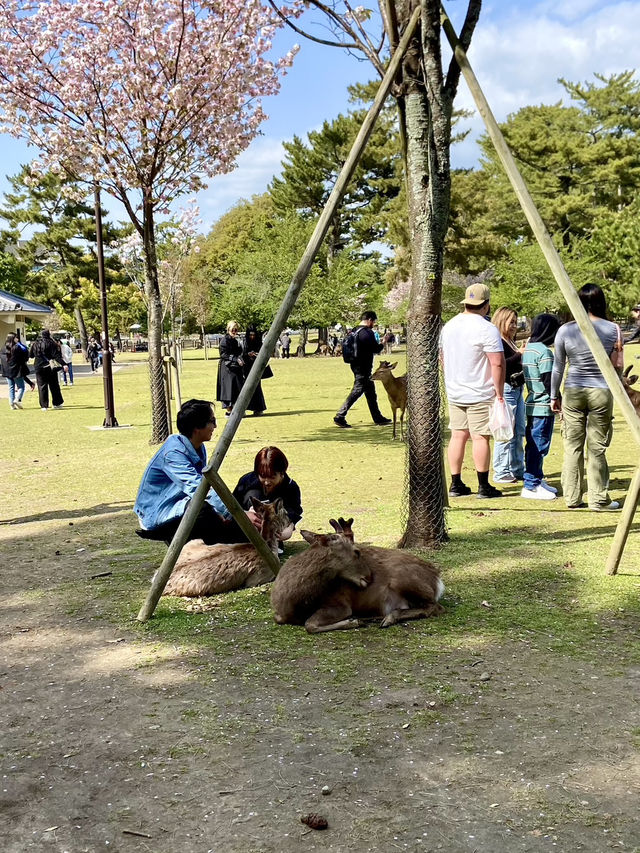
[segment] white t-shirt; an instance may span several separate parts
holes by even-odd
[[[440,346],[443,358],[445,385],[449,402],[465,405],[480,402],[491,401],[495,395],[495,391],[491,376],[491,368],[487,353],[504,352],[500,333],[496,326],[478,314],[460,313],[447,322],[441,331]]]

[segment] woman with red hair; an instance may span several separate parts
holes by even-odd
[[[303,515],[299,485],[287,475],[288,461],[284,453],[276,446],[268,446],[261,449],[255,457],[254,470],[241,477],[232,494],[244,509],[251,510],[251,499],[255,498],[261,501],[271,503],[280,497],[291,523],[281,534],[281,539],[285,540],[290,538],[297,523]]]

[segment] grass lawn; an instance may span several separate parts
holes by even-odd
[[[125,356],[130,365],[113,374],[117,419],[132,429],[92,431],[103,420],[102,377],[81,377],[65,394],[64,410],[40,412],[36,394],[25,395],[25,411],[10,411],[6,397],[0,400],[3,493],[0,532],[3,561],[2,631],[6,639],[4,697],[14,697],[2,720],[14,736],[1,753],[10,781],[3,795],[14,825],[7,850],[48,849],[55,835],[60,850],[130,849],[216,851],[327,849],[332,850],[639,850],[640,724],[637,701],[640,678],[640,546],[635,522],[616,578],[603,574],[618,515],[566,510],[562,501],[539,504],[519,499],[519,487],[504,487],[504,500],[457,499],[448,512],[450,543],[431,557],[443,567],[445,615],[409,625],[314,636],[272,622],[267,588],[196,601],[162,599],[153,620],[143,627],[134,620],[165,546],[136,538],[132,506],[141,474],[152,453],[147,372],[143,356]],[[263,383],[268,410],[263,418],[245,417],[220,472],[232,489],[265,443],[283,448],[302,491],[305,528],[326,531],[329,517],[352,516],[357,539],[391,547],[401,534],[405,447],[391,440],[391,428],[371,425],[364,399],[350,412],[348,432],[334,426],[331,419],[350,388],[350,370],[337,358],[272,361],[275,377]],[[618,415],[609,456],[612,498],[623,499],[639,455],[629,432]],[[181,396],[213,399],[217,364],[198,351],[186,353]],[[558,486],[563,444],[557,427],[545,475]],[[300,813],[327,813],[329,832],[315,834],[298,822]],[[383,413],[390,414],[383,387],[378,387]],[[296,533],[288,553],[302,547]],[[465,480],[474,483],[469,460]]]

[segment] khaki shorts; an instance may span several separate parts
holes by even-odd
[[[493,405],[493,401],[466,404],[448,403],[450,421],[449,426],[452,431],[457,431],[468,430],[471,434],[482,435],[491,435],[489,424],[490,413]]]

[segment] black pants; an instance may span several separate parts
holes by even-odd
[[[374,383],[369,372],[363,372],[358,366],[350,365],[352,371],[354,375],[354,383],[351,391],[344,403],[337,413],[337,417],[345,417],[348,411],[364,393],[371,415],[374,422],[378,422],[384,417],[380,411],[378,405],[376,391]]]
[[[64,400],[60,389],[57,370],[53,370],[48,366],[36,371],[36,379],[38,387],[39,396],[39,400],[41,408],[49,408],[49,390],[51,390],[51,398],[53,406],[63,405]]]
[[[209,503],[205,503],[199,513],[187,540],[202,539],[207,545],[245,542],[248,541],[246,536],[233,518],[230,522],[224,522]],[[141,532],[142,538],[164,541],[169,546],[179,526],[181,518],[178,518],[164,524],[154,530]]]

